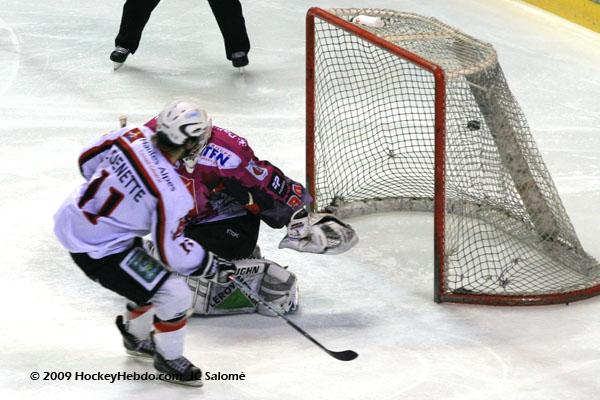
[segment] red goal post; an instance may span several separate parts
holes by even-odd
[[[311,196],[316,197],[315,183],[313,178],[315,169],[314,138],[314,125],[315,121],[314,104],[315,89],[314,84],[315,63],[314,52],[314,18],[319,18],[356,35],[391,53],[410,61],[433,74],[435,78],[435,107],[436,111],[435,126],[436,147],[435,160],[435,182],[436,190],[435,209],[439,211],[434,213],[434,223],[435,227],[434,240],[435,267],[434,276],[434,291],[436,295],[435,302],[444,300],[439,297],[441,281],[438,274],[444,269],[444,260],[436,255],[443,253],[444,236],[443,232],[444,220],[444,165],[445,105],[445,83],[444,72],[438,65],[434,64],[363,29],[357,25],[346,21],[320,8],[315,7],[308,10],[306,24],[306,82],[306,169],[307,173],[306,180]]]

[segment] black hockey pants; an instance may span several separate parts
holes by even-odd
[[[208,223],[189,225],[185,231],[184,235],[196,241],[206,249],[213,252],[219,256],[231,260],[251,257],[253,251],[256,245],[259,233],[260,225],[260,218],[251,214],[247,215]]]

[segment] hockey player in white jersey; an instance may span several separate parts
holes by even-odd
[[[192,304],[192,294],[185,282],[172,272],[186,276],[200,276],[213,282],[224,283],[235,268],[232,263],[204,250],[198,243],[184,236],[185,217],[194,206],[192,196],[174,169],[174,164],[188,154],[191,149],[207,141],[213,124],[206,114],[191,102],[175,102],[168,105],[159,115],[156,133],[144,126],[128,126],[103,136],[94,144],[84,149],[79,158],[80,170],[86,181],[65,201],[55,215],[55,234],[79,267],[93,280],[130,300],[125,318],[118,316],[116,321],[128,354],[153,357],[155,369],[177,377],[176,382],[198,386],[202,384],[201,371],[183,356],[183,343],[188,311]],[[141,237],[150,234],[156,246],[156,259],[149,255],[141,246]]]

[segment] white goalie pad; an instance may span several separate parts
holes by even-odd
[[[253,292],[257,293],[274,307],[279,309],[283,312],[293,312],[297,307],[297,280],[294,274],[278,264],[267,259],[244,259],[235,261],[236,269],[235,276],[241,279],[251,288]],[[193,313],[199,315],[221,315],[259,312],[266,315],[272,315],[271,312],[263,310],[262,306],[258,308],[256,303],[245,295],[232,283],[224,284],[216,284],[199,277],[189,277],[181,276],[193,292]]]
[[[258,295],[272,306],[276,310],[282,313],[292,313],[298,309],[299,294],[296,275],[278,265],[272,264],[266,268]],[[269,316],[277,316],[263,304],[257,304],[257,311],[261,314]]]
[[[358,236],[351,226],[343,222],[333,214],[325,213],[298,213],[293,216],[288,228],[288,232],[279,244],[279,248],[289,248],[297,251],[321,254],[339,254],[348,250],[358,243]]]

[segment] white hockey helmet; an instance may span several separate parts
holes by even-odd
[[[160,113],[158,117],[156,131],[161,132],[167,137],[170,142],[176,145],[183,145],[187,139],[194,139],[198,141],[200,147],[203,147],[209,139],[212,131],[212,120],[208,117],[207,113],[192,102],[177,100],[167,105]]]

